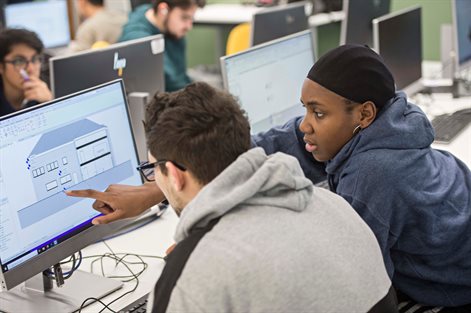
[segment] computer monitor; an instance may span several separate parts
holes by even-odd
[[[139,159],[143,161],[147,160],[147,150],[142,121],[144,109],[146,99],[150,99],[158,91],[165,91],[164,66],[164,38],[161,34],[116,44],[103,49],[87,51],[68,56],[50,58],[50,65],[51,89],[56,98],[118,78],[123,78],[125,86],[129,96],[130,111],[132,119],[132,124],[138,149]]]
[[[340,44],[365,44],[372,48],[373,45],[373,33],[372,20],[381,16],[388,14],[390,10],[390,0],[343,0],[343,9],[345,13],[345,17],[342,21],[341,26]]]
[[[252,19],[251,36],[251,45],[253,46],[279,38],[308,29],[308,21],[305,8],[306,2],[299,2],[290,4],[277,6],[272,8],[269,8],[259,11],[253,15]]]
[[[385,63],[392,73],[396,84],[396,89],[404,90],[407,94],[411,95],[423,89],[422,79],[422,48],[421,15],[421,7],[417,6],[410,8],[404,9],[373,20],[374,48],[382,57]]]
[[[471,0],[452,0],[453,23],[454,33],[455,38],[454,42],[455,48],[454,47],[456,58],[456,69],[458,72],[462,70],[471,66]]]
[[[163,65],[164,61],[164,39],[162,34],[147,37],[111,45],[107,48],[86,51],[68,56],[52,57],[50,61],[51,88],[55,97],[59,97],[119,78],[123,79],[127,92],[147,92],[152,96],[158,91],[165,91],[165,85]]]
[[[42,1],[22,3],[12,4],[6,5],[4,10],[6,27],[11,28],[24,28],[36,32],[46,48],[54,48],[68,45],[70,41],[70,35],[69,20],[67,6],[67,1],[61,0],[49,0],[47,1]]]
[[[221,58],[221,66],[223,77],[224,88],[238,98],[242,107],[247,111],[250,122],[252,134],[267,130],[275,126],[284,123],[293,117],[304,114],[304,110],[300,102],[302,84],[315,60],[315,45],[312,32],[308,30],[251,48],[243,52],[227,56]]]
[[[67,196],[63,191],[69,189],[89,189],[103,190],[111,183],[142,185],[142,180],[136,168],[138,162],[130,125],[123,83],[118,80],[28,109],[22,110],[0,118],[0,269],[0,285],[3,290],[0,294],[0,311],[11,312],[70,312],[77,309],[87,297],[99,298],[119,288],[121,282],[77,270],[62,288],[55,288],[44,292],[32,291],[28,287],[32,285],[43,289],[42,272],[90,244],[98,241],[124,225],[127,221],[97,226],[91,225],[91,220],[100,214],[92,208],[92,200]],[[26,286],[16,286],[27,280]]]

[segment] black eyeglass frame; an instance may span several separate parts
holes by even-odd
[[[183,165],[178,163],[170,160],[164,159],[151,163],[147,162],[147,161],[142,163],[138,166],[135,168],[140,172],[141,176],[147,181],[152,182],[156,180],[153,178],[149,178],[149,176],[153,177],[154,171],[150,172],[147,174],[143,171],[151,169],[153,170],[157,166],[161,164],[165,164],[166,162],[170,162],[176,166],[176,167],[182,171],[186,171],[188,169]]]
[[[7,63],[12,65],[13,66],[17,69],[24,69],[28,68],[29,64],[42,64],[44,59],[45,58],[41,55],[34,55],[29,61],[28,59],[21,57],[17,57],[12,60],[3,60],[3,63]],[[19,62],[24,63],[24,65],[22,66],[16,64]]]

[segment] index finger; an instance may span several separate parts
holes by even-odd
[[[104,202],[106,202],[107,199],[108,201],[108,197],[106,193],[91,189],[85,189],[83,190],[69,190],[65,191],[66,195],[74,197],[90,198]]]

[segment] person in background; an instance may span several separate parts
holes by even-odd
[[[310,180],[306,179],[296,159],[281,152],[268,157],[260,147],[251,150],[250,127],[245,113],[230,94],[215,89],[204,83],[194,83],[177,92],[156,94],[146,110],[145,128],[149,154],[149,163],[139,167],[144,178],[157,184],[180,219],[175,232],[176,245],[168,256],[165,266],[147,305],[156,312],[397,312],[394,292],[384,266],[378,244],[372,232],[346,201],[328,190],[314,187]]]
[[[7,29],[0,30],[0,116],[14,112],[23,108],[32,106],[52,99],[52,94],[46,83],[40,79],[40,75],[42,59],[42,55],[44,47],[40,39],[35,33],[25,29]]]
[[[205,4],[205,0],[156,0],[153,5],[145,4],[137,7],[135,11],[130,14],[127,24],[123,27],[123,31],[119,41],[125,41],[163,33],[165,39],[164,68],[166,91],[174,91],[182,88],[191,82],[186,72],[186,45],[185,36],[188,31],[192,29],[194,15],[198,7],[202,8]]]
[[[126,15],[122,13],[109,10],[104,7],[104,0],[76,0],[77,8],[79,15],[84,21],[79,26],[76,33],[74,41],[70,44],[69,48],[71,52],[75,52],[89,49],[97,42],[104,42],[112,44],[117,42],[121,34],[123,25],[126,23],[127,19]]]

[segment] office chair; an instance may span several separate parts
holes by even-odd
[[[108,47],[111,44],[106,41],[98,41],[94,43],[91,47],[91,49],[99,49]]]
[[[251,27],[250,23],[242,23],[233,28],[230,32],[227,40],[226,47],[226,55],[230,55],[247,49],[250,47],[250,31]]]

